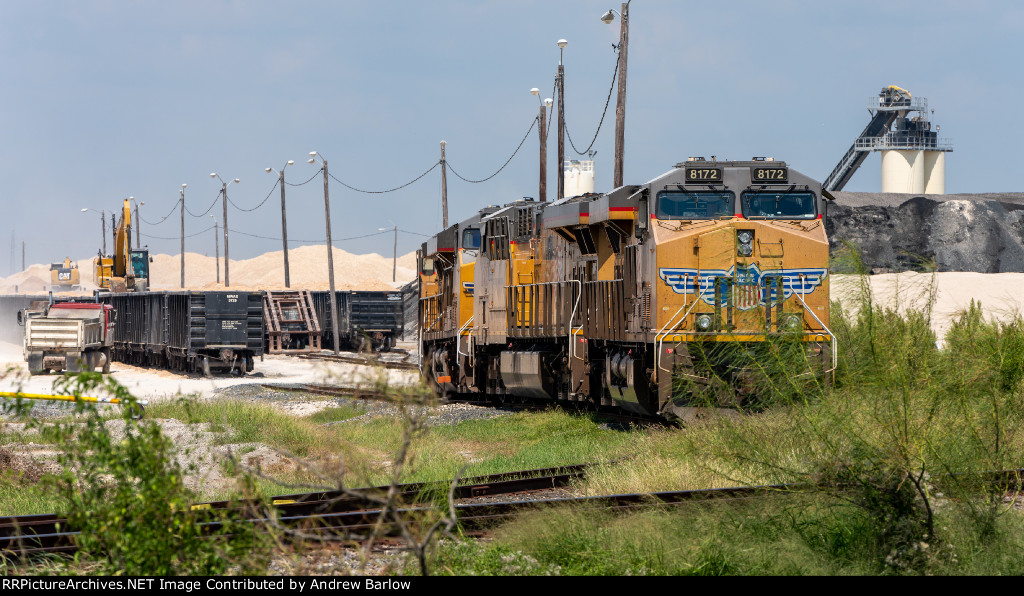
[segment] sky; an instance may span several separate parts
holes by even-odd
[[[564,52],[566,129],[580,151],[595,137],[612,82],[620,24],[600,22],[602,13],[621,4],[585,0],[281,1],[201,1],[53,0],[47,3],[0,0],[0,171],[8,263],[0,262],[0,274],[20,270],[22,241],[28,264],[95,255],[102,242],[99,211],[119,211],[126,196],[140,202],[142,242],[155,252],[177,254],[180,244],[179,189],[185,189],[185,250],[213,256],[213,214],[222,225],[219,175],[228,185],[230,257],[238,260],[282,248],[281,204],[276,171],[285,168],[288,234],[291,248],[325,241],[325,204],[320,166],[306,163],[312,150],[328,161],[333,245],[350,252],[392,255],[395,226],[399,255],[410,252],[442,227],[440,167],[395,193],[367,194],[349,189],[384,191],[410,182],[439,162],[441,140],[446,140],[449,222],[457,222],[484,206],[538,195],[538,129],[525,136],[540,108],[532,88],[551,98],[559,59],[558,38],[569,40]],[[951,139],[955,152],[947,156],[947,193],[1024,191],[1012,159],[1024,131],[1021,114],[1024,2],[1007,1],[732,1],[634,0],[630,5],[624,177],[627,184],[642,184],[694,154],[735,160],[770,155],[819,180],[825,178],[868,122],[867,106],[883,86],[895,84],[928,99],[943,138]],[[597,192],[612,189],[615,95],[593,146]],[[874,154],[843,190],[879,192],[880,158]],[[548,133],[548,198],[555,196],[557,126]],[[566,159],[579,157],[566,142]]]

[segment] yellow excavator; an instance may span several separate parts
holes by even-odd
[[[114,255],[99,255],[93,259],[96,282],[100,289],[116,293],[123,292],[146,291],[149,286],[149,267],[150,259],[148,249],[131,249],[131,219],[130,200],[124,199],[122,213],[116,225],[114,239]]]
[[[63,263],[53,263],[50,265],[51,285],[51,290],[57,292],[78,291],[81,289],[80,276],[77,264],[74,264],[68,256]]]

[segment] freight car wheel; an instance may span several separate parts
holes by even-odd
[[[209,359],[207,356],[201,356],[200,367],[203,375],[208,378],[212,377],[210,368]]]

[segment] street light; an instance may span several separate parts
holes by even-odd
[[[397,260],[397,224],[393,226],[394,233],[393,272],[393,282],[397,281],[396,280]],[[383,232],[388,230],[388,228],[378,228],[378,232]]]
[[[214,222],[215,253],[216,282],[218,285],[220,282],[220,278],[219,273],[220,269],[219,262],[219,250],[218,227],[218,223],[213,214],[209,216]]]
[[[532,95],[537,96],[540,103],[539,124],[539,191],[538,198],[540,202],[546,202],[546,165],[547,161],[546,132],[546,108],[550,108],[553,102],[550,97],[541,101],[539,96],[540,92],[538,88],[533,88],[529,91]]]
[[[209,177],[219,179],[222,183],[222,187],[221,192],[223,196],[223,220],[224,218],[223,230],[225,249],[225,273],[224,278],[225,288],[229,287],[229,260],[228,237],[228,210],[227,206],[228,202],[227,187],[229,183],[226,182],[215,173],[211,173]],[[240,179],[236,178],[231,181],[236,184],[240,183]]]
[[[335,285],[332,242],[331,233],[331,221],[329,201],[329,180],[328,162],[322,155],[315,151],[311,151],[308,163],[314,165],[318,156],[323,164],[322,170],[323,174],[325,211],[327,251],[329,275],[330,302],[332,321],[332,332],[334,353],[339,355],[339,324],[337,306],[337,297],[335,291]]]
[[[129,199],[135,206],[135,212],[136,242],[137,248],[142,248],[141,237],[141,230],[140,219],[139,206],[146,204],[143,202],[136,202],[133,196],[130,196]]]
[[[184,289],[185,285],[185,210],[185,201],[184,196],[187,185],[183,183],[181,186],[180,195],[180,201],[181,221],[180,226],[181,230],[180,263],[181,272],[180,279],[181,288]]]
[[[87,211],[92,211],[101,214],[102,238],[102,250],[101,255],[105,255],[107,251],[106,250],[106,216],[105,211],[100,211],[90,208],[84,208],[80,211],[85,214]]]
[[[565,187],[564,172],[564,161],[565,157],[564,148],[565,127],[564,114],[564,75],[563,58],[564,50],[568,43],[566,39],[561,39],[556,43],[560,50],[560,54],[556,84],[558,92],[558,108],[559,112],[558,133],[558,175],[557,196],[558,200],[564,198]]]
[[[628,43],[629,5],[631,0],[628,0],[621,5],[621,12],[610,9],[602,15],[601,20],[607,24],[611,24],[616,13],[620,16],[620,41],[618,48],[620,55],[619,64],[617,102],[616,113],[615,156],[613,186],[618,189],[623,183],[624,139],[627,66]]]
[[[283,241],[285,288],[290,288],[290,278],[288,249],[285,200],[285,187],[284,172],[288,165],[294,165],[294,161],[289,160],[278,173],[279,175],[279,183],[281,191],[282,231]],[[265,170],[268,173],[276,170],[268,166]]]

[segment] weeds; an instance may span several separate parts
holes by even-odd
[[[44,426],[40,430],[54,441],[60,451],[59,461],[64,471],[54,479],[56,491],[66,501],[68,525],[78,531],[76,561],[88,561],[97,566],[96,572],[109,575],[212,575],[255,572],[265,570],[266,540],[259,535],[255,524],[235,523],[226,517],[190,509],[195,497],[186,489],[172,443],[154,422],[137,420],[130,415],[137,404],[125,388],[109,378],[91,372],[59,379],[55,388],[77,396],[101,390],[127,402],[121,421],[106,421],[91,404],[77,403],[78,421]]]

